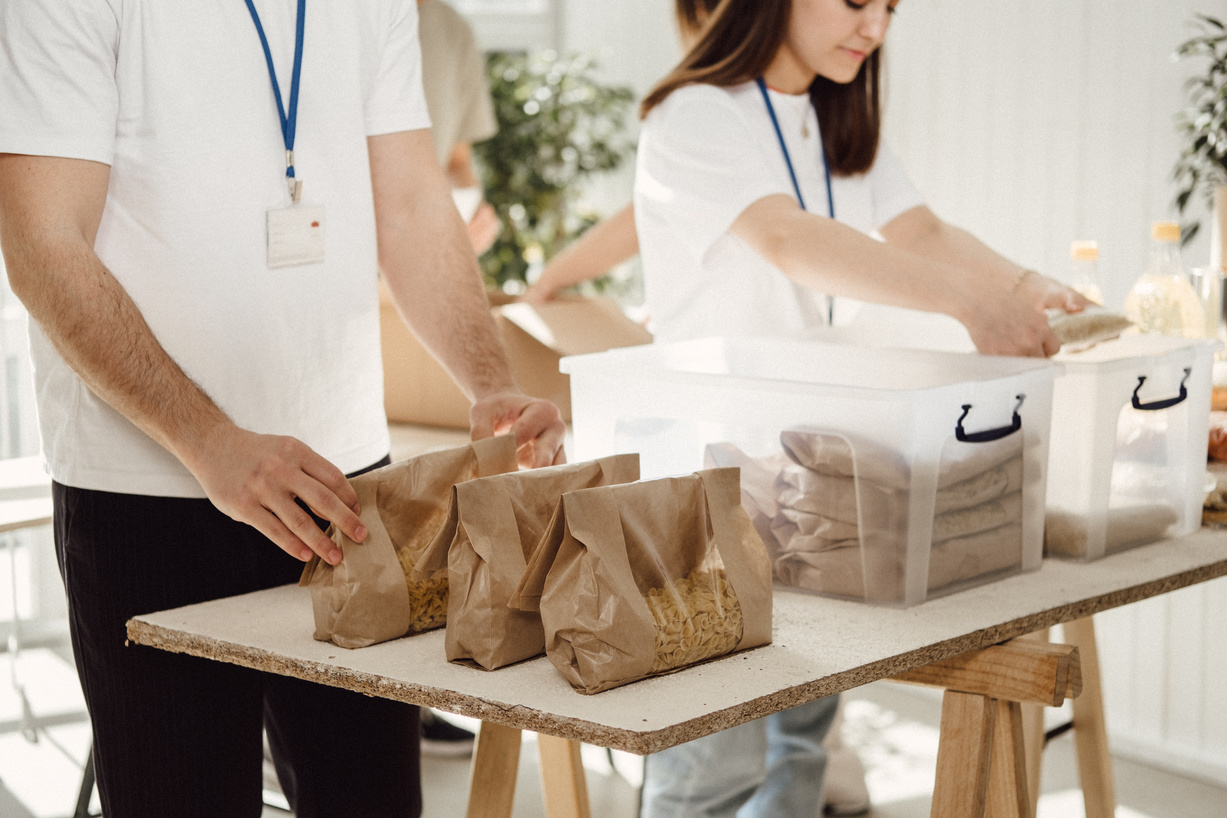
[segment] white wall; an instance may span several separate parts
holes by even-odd
[[[1170,56],[1177,44],[1192,34],[1188,22],[1193,11],[1227,16],[1227,1],[1213,0],[906,0],[900,7],[888,40],[887,136],[938,215],[967,228],[1010,257],[1060,278],[1066,274],[1069,241],[1080,238],[1099,240],[1106,302],[1117,307],[1144,264],[1151,220],[1174,217],[1171,172],[1181,148],[1172,117],[1185,104],[1181,84],[1195,64],[1174,62]],[[1187,264],[1208,263],[1208,245],[1204,236],[1185,252]]]

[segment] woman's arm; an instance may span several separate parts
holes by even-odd
[[[729,229],[790,278],[809,288],[829,294],[950,315],[967,328],[978,350],[986,354],[1044,356],[1054,354],[1060,346],[1043,313],[1044,299],[1036,290],[1048,290],[1041,276],[1031,275],[1016,276],[1003,268],[988,276],[979,270],[875,240],[844,224],[801,210],[790,196],[779,194],[764,197],[750,205],[733,223]]]
[[[559,290],[596,278],[615,266],[634,256],[639,250],[634,221],[633,204],[628,204],[616,213],[595,225],[550,261],[545,267],[540,277],[525,293],[524,300],[534,303],[541,303],[553,299]]]
[[[887,224],[879,231],[888,243],[929,259],[977,271],[981,274],[1003,278],[1012,283],[1019,282],[1019,296],[1037,299],[1042,308],[1062,309],[1069,312],[1079,311],[1092,304],[1088,300],[1056,281],[1040,275],[1027,275],[1028,271],[997,253],[967,231],[942,221],[929,208],[922,206],[907,210]]]

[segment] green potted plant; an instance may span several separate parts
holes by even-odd
[[[588,56],[576,55],[565,57],[547,51],[533,54],[502,52],[488,56],[488,76],[498,124],[497,135],[473,147],[486,197],[501,218],[502,232],[480,261],[487,286],[515,293],[523,290],[530,267],[549,259],[595,221],[595,215],[578,213],[576,205],[587,176],[617,169],[635,146],[627,130],[627,118],[634,95],[630,88],[604,84],[596,77],[596,65]]]
[[[1185,144],[1175,168],[1174,177],[1179,186],[1175,204],[1178,212],[1183,216],[1193,197],[1200,194],[1215,217],[1219,237],[1226,235],[1224,222],[1227,218],[1227,28],[1221,20],[1199,13],[1196,17],[1197,34],[1180,45],[1173,56],[1177,59],[1204,58],[1208,60],[1205,72],[1188,80],[1186,84],[1189,105],[1176,115],[1177,129],[1185,137]],[[1198,233],[1201,222],[1193,220],[1183,224],[1182,241],[1186,243]],[[1214,263],[1223,264],[1222,247],[1214,247]]]

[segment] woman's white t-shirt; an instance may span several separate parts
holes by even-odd
[[[725,88],[699,84],[677,89],[645,119],[638,150],[634,198],[636,222],[653,331],[658,342],[710,336],[762,336],[797,335],[827,323],[826,296],[796,284],[728,229],[746,207],[769,195],[796,196],[773,124],[756,82]],[[836,220],[869,234],[923,201],[893,155],[883,145],[869,173],[830,178]],[[808,96],[769,92],[808,212],[829,216],[827,191],[817,119]],[[860,305],[848,299],[836,300],[836,323],[846,320]]]

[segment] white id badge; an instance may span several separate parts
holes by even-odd
[[[294,206],[270,209],[267,213],[267,265],[271,269],[323,262],[325,256],[324,233],[324,207],[312,207]]]

